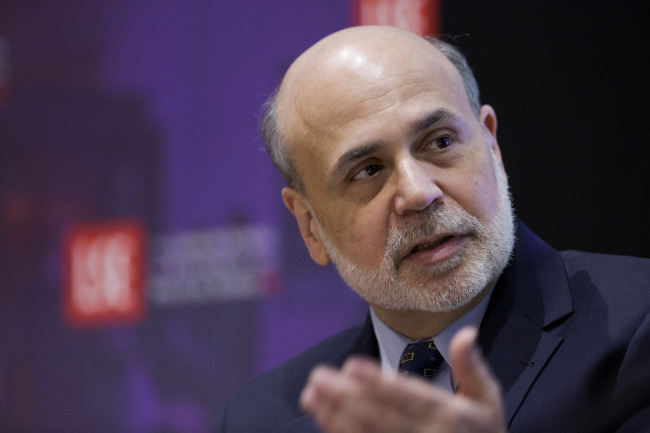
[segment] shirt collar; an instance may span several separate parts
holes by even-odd
[[[406,346],[414,341],[387,326],[375,313],[370,307],[370,313],[371,319],[379,347],[379,352],[381,364],[384,371],[397,371],[400,358]],[[451,324],[437,335],[431,338],[447,363],[449,363],[449,343],[458,330],[465,326],[473,326],[478,328],[482,320],[488,305],[493,289],[492,287],[487,295],[474,308]]]

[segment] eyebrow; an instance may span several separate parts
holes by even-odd
[[[380,147],[380,143],[372,143],[357,147],[347,151],[340,156],[335,164],[333,172],[336,174],[343,172],[347,167],[355,162],[364,158],[378,151]]]
[[[432,126],[442,121],[449,120],[457,122],[461,119],[459,116],[444,108],[440,108],[435,110],[427,115],[423,118],[414,124],[411,129],[411,134],[415,135],[419,134],[427,129]]]

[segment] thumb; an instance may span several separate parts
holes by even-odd
[[[493,406],[501,407],[501,394],[500,387],[475,343],[477,332],[476,328],[470,327],[466,327],[458,331],[451,341],[449,350],[451,361],[454,371],[454,376],[458,385],[458,394]]]

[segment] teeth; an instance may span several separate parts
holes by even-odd
[[[450,236],[446,236],[442,238],[441,238],[434,242],[420,244],[415,247],[411,252],[411,254],[416,253],[420,251],[432,249],[440,245],[446,241],[450,238]]]

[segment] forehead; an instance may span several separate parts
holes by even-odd
[[[350,43],[323,55],[323,59],[308,58],[297,65],[296,70],[288,80],[287,90],[282,92],[288,102],[284,108],[289,119],[297,123],[291,127],[302,127],[318,131],[336,128],[352,119],[366,117],[412,97],[421,91],[437,91],[440,97],[458,97],[458,102],[468,102],[459,73],[451,63],[430,43],[412,34],[400,41],[387,40],[387,47],[379,43],[370,46],[362,43]],[[322,53],[315,53],[314,57]]]
[[[279,102],[279,116],[292,158],[307,187],[311,174],[324,175],[323,171],[342,153],[363,141],[377,140],[405,134],[413,124],[432,111],[442,108],[460,117],[473,115],[460,75],[453,65],[436,49],[426,41],[419,39],[409,40],[402,46],[391,41],[370,46],[351,43],[327,53],[316,53],[322,57],[305,61],[287,74],[288,86],[282,90]]]

